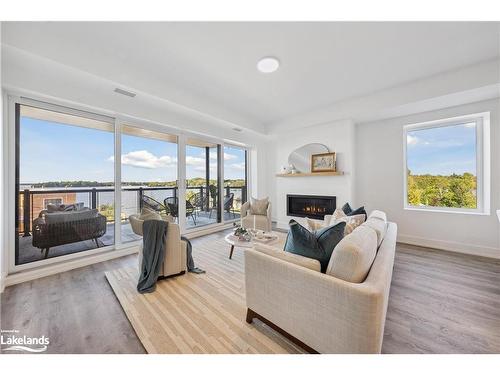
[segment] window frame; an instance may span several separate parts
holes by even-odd
[[[404,210],[415,211],[482,215],[490,215],[490,112],[483,112],[466,115],[423,122],[408,124],[403,126],[403,206]],[[423,130],[458,125],[473,122],[476,124],[476,151],[477,207],[473,209],[469,208],[442,207],[436,206],[413,206],[408,203],[407,152],[407,139],[408,133],[417,130]]]

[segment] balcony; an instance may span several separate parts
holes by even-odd
[[[106,218],[105,234],[94,240],[84,240],[51,247],[46,257],[50,258],[80,252],[114,244],[115,240],[114,197],[114,188],[85,188],[41,189],[31,188],[20,191],[18,223],[18,244],[16,252],[16,264],[24,264],[40,260],[45,258],[44,250],[33,246],[33,222],[46,207],[49,203],[70,204],[82,202],[85,207],[95,209]],[[138,213],[144,205],[157,210],[161,215],[169,214],[177,216],[168,206],[164,204],[165,199],[179,196],[177,187],[127,187],[122,188],[121,233],[121,242],[125,243],[141,239],[133,233],[128,220],[129,215]],[[210,194],[210,188],[205,186],[197,186],[186,188],[187,206],[186,224],[188,229],[199,227],[210,224],[217,223],[216,194]],[[223,215],[224,221],[239,220],[241,205],[247,198],[246,186],[236,187],[227,186],[223,188],[225,197]]]

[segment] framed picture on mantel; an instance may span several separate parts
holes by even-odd
[[[311,173],[324,172],[336,172],[336,155],[335,151],[330,153],[314,154],[311,157]]]

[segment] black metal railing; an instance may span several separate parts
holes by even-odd
[[[18,230],[20,235],[30,236],[32,231],[32,223],[42,210],[46,209],[47,199],[54,203],[69,204],[83,202],[86,207],[97,209],[110,221],[114,221],[114,195],[115,189],[111,187],[100,187],[96,188],[72,188],[50,189],[25,189],[20,191],[19,204]],[[122,220],[126,220],[130,214],[139,212],[142,206],[143,198],[146,195],[162,203],[166,197],[178,197],[178,187],[134,187],[124,186],[122,190]],[[224,195],[234,194],[233,209],[238,212],[242,205],[247,199],[247,186],[234,187],[224,186]],[[200,195],[200,201],[208,204],[215,204],[216,196],[212,196],[206,186],[188,186],[186,189],[188,197],[194,195],[188,193],[194,191]],[[128,193],[135,195],[127,198]]]

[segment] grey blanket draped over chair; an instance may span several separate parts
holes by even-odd
[[[165,241],[167,234],[168,226],[168,222],[163,220],[146,220],[143,224],[143,256],[137,288],[138,293],[149,293],[155,291],[156,282],[165,257]]]
[[[167,236],[168,226],[168,222],[163,220],[146,220],[143,224],[143,256],[137,288],[138,293],[148,293],[153,292],[165,257],[165,240]],[[205,273],[205,271],[195,267],[192,255],[192,247],[191,242],[184,236],[180,238],[187,243],[187,268],[189,272],[198,273]]]

